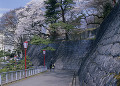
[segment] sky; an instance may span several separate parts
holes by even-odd
[[[2,14],[8,12],[8,11],[16,8],[23,7],[29,2],[32,0],[0,0],[0,16],[1,18]]]

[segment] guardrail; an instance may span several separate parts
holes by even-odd
[[[47,67],[41,66],[40,67],[28,69],[26,69],[26,73],[25,75],[25,70],[12,71],[8,72],[4,72],[0,74],[0,86],[4,85],[5,84],[19,80],[27,77],[31,77],[30,76],[38,74],[42,72],[47,71]],[[26,74],[26,77],[25,76]]]

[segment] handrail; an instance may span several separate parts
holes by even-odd
[[[22,79],[28,77],[30,77],[30,76],[38,74],[42,72],[47,71],[47,67],[46,66],[44,67],[45,66],[41,66],[39,67],[28,69],[26,71],[26,77],[25,76],[25,70],[12,71],[8,72],[2,72],[0,75],[0,86],[1,86],[8,83]]]

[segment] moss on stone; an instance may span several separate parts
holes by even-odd
[[[119,74],[114,76],[115,79],[116,77],[117,81],[117,86],[120,86],[120,72]]]

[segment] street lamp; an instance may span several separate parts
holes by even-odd
[[[28,46],[28,42],[26,40],[24,43],[25,55],[25,78],[26,76],[26,51]]]
[[[43,49],[44,61],[44,67],[45,65],[45,55],[46,51],[44,50]]]

